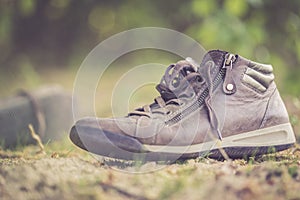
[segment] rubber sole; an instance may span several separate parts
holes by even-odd
[[[195,144],[186,146],[150,145],[142,144],[136,139],[128,136],[116,134],[89,127],[77,126],[72,128],[70,134],[70,138],[73,143],[83,149],[96,154],[109,157],[128,160],[141,160],[148,161],[173,160],[195,158],[201,156],[207,156],[213,158],[220,159],[223,157],[219,149],[223,149],[230,158],[244,158],[285,150],[292,146],[296,141],[294,133],[290,123],[279,125],[235,135],[223,138],[223,141],[217,140],[211,141],[199,144]]]

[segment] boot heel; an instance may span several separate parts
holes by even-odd
[[[222,142],[217,146],[211,150],[209,157],[216,158],[218,159],[223,157],[218,148],[223,148],[230,158],[243,158],[252,156],[256,156],[260,155],[284,150],[290,148],[296,141],[294,133],[292,127],[290,123],[285,123],[287,124],[283,124],[257,130],[239,134],[237,135],[224,138]]]
[[[244,146],[275,146],[280,145],[291,144],[296,142],[295,136],[291,125],[290,123],[285,123],[287,124],[282,124],[266,128],[248,132],[239,134],[237,135],[226,137],[222,142],[222,147]]]

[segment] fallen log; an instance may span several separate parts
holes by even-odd
[[[20,92],[15,96],[0,100],[0,146],[4,148],[11,148],[20,145],[25,145],[34,143],[34,139],[30,136],[29,124],[31,124],[44,143],[46,142],[59,139],[70,130],[71,125],[73,121],[72,112],[72,99],[71,94],[68,93],[59,86],[46,86],[31,92],[25,91],[24,90]]]

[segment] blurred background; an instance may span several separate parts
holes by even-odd
[[[100,42],[119,32],[138,27],[163,27],[173,29],[184,33],[198,41],[206,49],[224,49],[262,63],[271,63],[274,67],[278,86],[283,96],[299,110],[300,76],[300,1],[289,0],[285,1],[279,0],[190,0],[183,1],[179,0],[152,1],[140,0],[125,0],[121,1],[113,0],[106,1],[90,0],[83,1],[67,0],[0,0],[0,97],[10,95],[18,88],[33,89],[43,84],[54,83],[60,84],[71,91],[77,70],[85,57]],[[176,62],[175,56],[167,53],[148,50],[144,50],[127,55],[115,64],[115,70],[112,66],[112,75],[107,76],[110,81],[112,77],[116,80],[131,66],[151,61],[160,63]],[[101,109],[106,110],[104,115],[109,115],[111,111],[107,107],[109,100],[103,100]],[[104,81],[102,85],[107,91],[111,91],[111,82]],[[296,114],[293,121],[299,121]],[[148,94],[152,99],[153,94]]]

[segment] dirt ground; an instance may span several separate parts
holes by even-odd
[[[66,136],[63,140],[46,144],[43,153],[38,145],[21,146],[14,150],[8,150],[0,149],[0,200],[13,199],[110,199],[134,199],[138,200],[167,199],[273,199],[281,199],[300,200],[300,149],[299,144],[283,152],[265,155],[261,157],[247,159],[218,161],[206,158],[199,158],[166,165],[162,163],[128,163],[104,158],[98,159],[74,146]],[[290,119],[295,131],[298,143],[300,138],[299,108],[300,104],[298,99],[288,99],[287,107],[290,114]],[[157,169],[148,173],[148,169]]]
[[[120,168],[120,161],[104,159],[99,160],[71,145],[67,137],[66,140],[46,145],[44,153],[39,152],[39,146],[27,146],[15,151],[0,150],[0,199],[135,199],[139,200],[148,199],[271,199],[300,199],[300,150],[297,146],[286,151],[247,160],[219,161],[206,158],[190,160],[183,162],[166,165],[151,162],[137,165],[125,164]],[[130,173],[149,168],[161,167],[153,172],[143,173]]]

